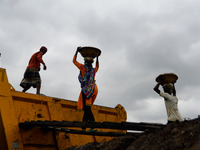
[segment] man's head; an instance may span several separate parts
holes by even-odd
[[[44,55],[47,51],[47,48],[44,46],[43,45],[40,49],[40,50]]]
[[[84,57],[85,64],[92,64],[94,61],[92,57]]]
[[[163,87],[164,92],[171,94],[173,91],[174,87],[172,83],[167,83],[169,84],[164,84]]]

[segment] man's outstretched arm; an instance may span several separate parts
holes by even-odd
[[[154,91],[158,93],[159,94],[160,94],[160,90],[159,89],[160,83],[157,83],[155,87],[154,86]]]

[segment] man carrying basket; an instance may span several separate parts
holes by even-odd
[[[179,121],[179,122],[183,121],[183,120],[179,112],[178,107],[178,98],[176,96],[176,92],[174,84],[178,78],[175,74],[169,73],[171,74],[164,74],[160,75],[156,78],[157,84],[154,88],[154,91],[158,93],[160,96],[164,98],[165,102],[166,109],[168,117],[168,124],[173,122],[175,121]],[[159,88],[160,85],[164,86],[163,87],[163,91],[165,92],[160,91]]]

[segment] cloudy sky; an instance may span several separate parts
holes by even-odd
[[[9,81],[17,91],[23,90],[19,85],[31,55],[37,51],[43,45],[48,48],[48,52],[43,58],[47,66],[47,71],[41,70],[42,84],[41,93],[46,95],[70,100],[77,101],[80,90],[80,86],[77,78],[79,71],[71,61],[78,46],[93,46],[101,49],[102,53],[100,57],[100,68],[96,76],[99,93],[95,103],[97,105],[101,105],[111,107],[115,107],[118,103],[124,106],[128,115],[128,121],[137,122],[150,122],[167,123],[167,117],[163,99],[152,90],[156,83],[155,79],[159,74],[172,72],[177,74],[179,78],[176,84],[177,95],[179,99],[179,109],[183,118],[196,118],[200,113],[200,71],[199,67],[200,61],[200,0],[105,0],[10,0],[0,0],[0,37],[1,67],[5,68],[8,75]],[[84,63],[82,58],[79,54],[78,61]],[[28,93],[35,93],[35,89],[30,89]]]

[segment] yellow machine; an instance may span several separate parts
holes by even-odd
[[[0,150],[64,150],[72,146],[76,146],[83,145],[90,142],[102,142],[107,141],[112,139],[112,137],[102,136],[84,135],[67,133],[48,130],[44,130],[38,127],[34,127],[29,129],[20,128],[18,123],[22,123],[26,121],[76,121],[82,121],[83,112],[77,111],[77,103],[73,101],[50,97],[27,93],[17,92],[8,81],[6,70],[0,67]],[[126,112],[122,106],[118,105],[114,108],[112,108],[94,105],[92,109],[96,122],[103,122],[107,121],[112,122],[121,122],[126,121],[127,116]],[[118,131],[120,130],[102,129],[97,130],[106,132],[111,131]],[[81,128],[74,128],[69,129],[82,129]]]

